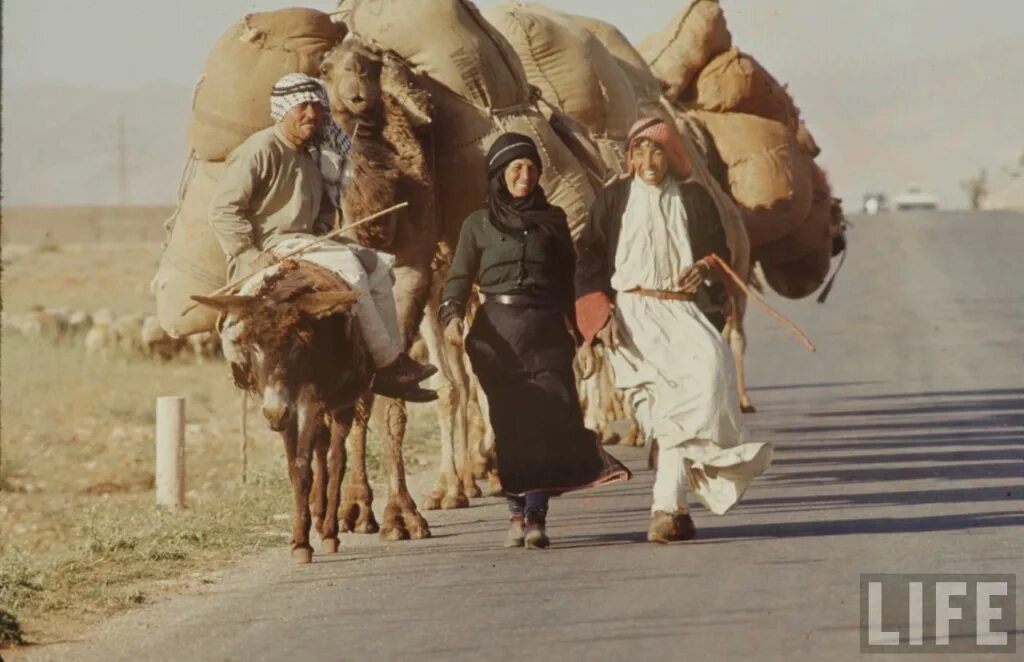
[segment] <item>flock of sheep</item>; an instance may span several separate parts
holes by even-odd
[[[214,332],[199,333],[183,338],[173,338],[162,329],[156,316],[139,313],[117,314],[106,308],[91,313],[66,307],[50,308],[36,306],[26,313],[2,313],[2,325],[5,330],[10,329],[30,339],[84,346],[87,355],[106,359],[144,357],[165,362],[180,359],[203,363],[221,356],[219,339]]]

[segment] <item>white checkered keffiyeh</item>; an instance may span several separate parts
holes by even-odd
[[[333,122],[330,116],[330,105],[322,81],[302,73],[292,73],[284,76],[274,85],[271,97],[271,117],[276,122],[280,122],[287,113],[298,104],[309,102],[319,102],[325,111],[319,138],[310,141],[306,148],[319,166],[332,201],[336,206],[340,206],[340,197],[345,161],[351,149],[351,141],[344,131]]]

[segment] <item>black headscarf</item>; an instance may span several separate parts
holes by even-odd
[[[487,154],[487,169],[489,180],[489,190],[487,200],[490,221],[501,231],[512,234],[517,234],[525,229],[541,228],[562,239],[560,228],[566,224],[564,211],[548,202],[545,193],[539,182],[527,196],[520,198],[513,197],[508,190],[505,180],[505,171],[510,162],[523,158],[530,158],[537,166],[538,172],[542,172],[542,162],[535,143],[530,137],[516,133],[505,133],[494,142]]]

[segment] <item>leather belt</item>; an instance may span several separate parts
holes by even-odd
[[[531,306],[536,307],[555,306],[554,302],[546,298],[528,295],[518,294],[486,294],[486,301],[504,305],[519,306]]]
[[[626,292],[633,294],[650,297],[662,300],[685,301],[694,301],[694,295],[689,293],[672,291],[654,290],[639,288],[634,288]]]

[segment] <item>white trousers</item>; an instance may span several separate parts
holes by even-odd
[[[685,450],[682,446],[664,447],[659,445],[657,470],[653,490],[652,514],[658,510],[670,514],[677,512],[685,513],[689,511],[686,494],[686,484]]]
[[[369,273],[352,248],[338,242],[325,242],[300,255],[300,259],[320,265],[338,274],[355,290],[361,294],[354,307],[355,313],[364,339],[377,369],[387,366],[395,360],[403,349],[398,323],[393,287],[393,256],[376,252],[376,267]],[[314,237],[297,236],[284,239],[270,250],[279,257],[314,241]]]

